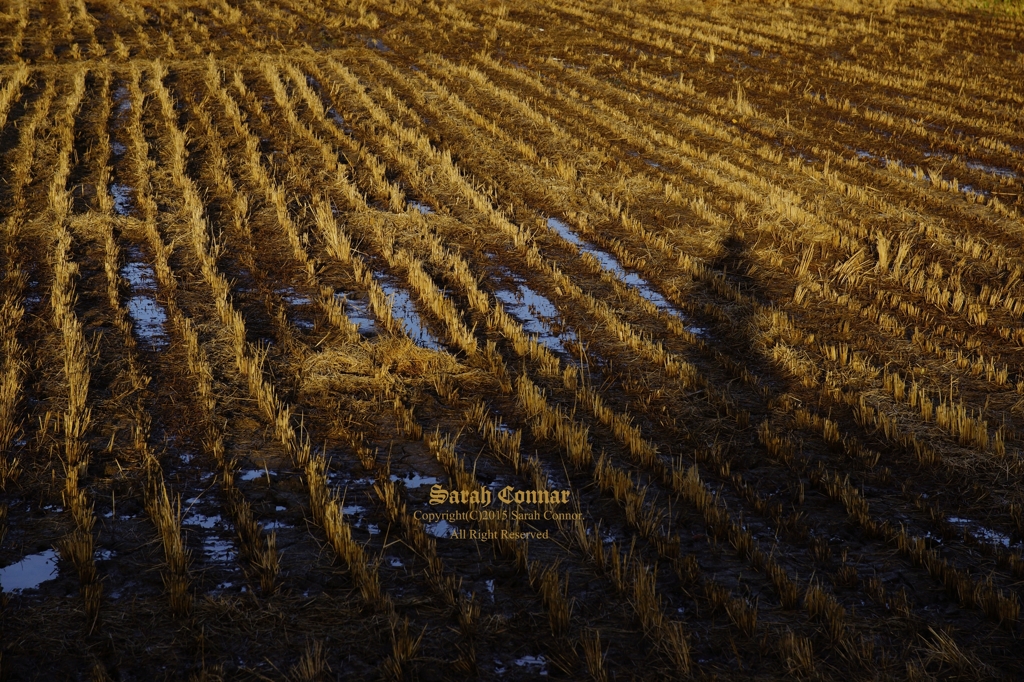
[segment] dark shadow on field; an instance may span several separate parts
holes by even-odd
[[[717,305],[726,304],[726,311],[729,317],[728,334],[714,333],[709,342],[736,362],[746,367],[760,378],[763,386],[775,393],[789,391],[793,380],[781,374],[766,357],[764,350],[756,340],[756,321],[753,310],[747,305],[725,301],[722,295],[704,284],[704,289]],[[771,305],[774,300],[768,283],[757,276],[754,261],[749,256],[749,249],[746,238],[733,232],[722,243],[723,253],[716,259],[708,263],[709,269],[724,275],[727,280],[745,295],[753,298],[762,305]],[[750,400],[743,400],[742,407],[751,412],[751,424],[759,421],[766,406],[762,397],[751,387],[744,391],[737,391],[733,397],[739,399],[750,394]]]
[[[775,363],[771,351],[774,339],[765,340],[757,327],[771,322],[758,319],[750,305],[734,304],[705,283],[696,290],[729,313],[729,323],[706,320],[713,330],[707,344],[717,344],[717,349],[759,377],[758,387],[730,380],[727,391],[738,406],[750,412],[749,427],[731,430],[737,437],[731,444],[732,471],[724,474],[711,462],[699,463],[701,474],[709,488],[721,488],[729,504],[736,499],[725,482],[730,474],[739,474],[768,498],[769,504],[781,503],[783,522],[770,530],[787,550],[774,553],[775,558],[791,575],[804,576],[811,570],[836,575],[846,556],[857,557],[861,579],[877,579],[890,600],[909,599],[916,617],[934,627],[957,628],[957,645],[973,650],[986,649],[1002,668],[1020,671],[1020,659],[1012,643],[984,624],[985,615],[978,609],[960,610],[957,598],[906,557],[898,557],[887,539],[874,537],[850,520],[841,503],[827,496],[821,484],[812,482],[825,471],[816,468],[822,463],[841,476],[848,475],[870,500],[873,519],[907,519],[909,531],[924,535],[925,529],[911,525],[920,519],[907,516],[909,494],[923,482],[933,498],[949,485],[918,466],[907,452],[855,418],[854,409],[841,400],[828,397],[820,385],[806,386]],[[722,253],[707,266],[726,276],[731,283],[765,306],[774,302],[800,331],[822,335],[822,341],[840,341],[845,337],[834,328],[838,319],[848,319],[864,333],[872,331],[840,307],[830,307],[828,316],[810,307],[789,305],[795,280],[761,273],[765,260],[750,257],[750,241],[734,233],[722,242]],[[793,465],[783,464],[760,443],[757,426],[775,412],[771,430],[790,439],[795,447]],[[802,406],[819,416],[835,421],[845,441],[829,443],[812,427],[792,427],[794,416],[789,408]],[[856,607],[863,614],[888,618],[888,606],[881,610],[877,603],[861,601]],[[798,513],[811,536],[795,533],[785,517]],[[751,514],[745,521],[754,533],[763,532],[768,519]],[[875,465],[865,464],[852,448],[881,453]],[[834,592],[841,602],[850,604],[850,593],[837,586]],[[793,490],[798,478],[800,490]]]
[[[743,238],[733,232],[722,242],[723,254],[709,264],[711,268],[725,274],[733,281],[741,283],[744,293],[752,294],[762,300],[766,298],[765,289],[758,280],[747,274],[750,265],[752,264],[747,255],[748,251],[747,245]]]

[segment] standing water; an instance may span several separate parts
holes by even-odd
[[[682,321],[687,331],[698,336],[706,335],[707,330],[692,325],[688,317],[674,306],[658,292],[642,277],[638,273],[627,271],[614,256],[601,250],[577,236],[564,222],[553,217],[547,219],[547,225],[561,237],[595,258],[603,269],[612,273],[629,287],[635,290],[645,299],[652,303],[658,309]]]
[[[9,592],[37,589],[41,583],[57,578],[58,570],[56,565],[57,553],[52,549],[36,554],[27,556],[18,562],[0,570],[0,591]]]
[[[132,292],[127,304],[128,311],[133,320],[134,331],[151,350],[162,350],[168,346],[168,337],[165,330],[167,315],[165,308],[157,300],[155,294],[156,284],[154,270],[150,264],[142,260],[142,251],[135,246],[128,250],[128,256],[132,259],[121,268],[121,275],[129,282]]]

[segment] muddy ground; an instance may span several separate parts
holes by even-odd
[[[8,2],[0,15],[0,299],[0,679],[279,680],[1020,679],[1024,443],[1024,250],[1024,26],[1007,5],[972,8],[923,4],[495,2]]]

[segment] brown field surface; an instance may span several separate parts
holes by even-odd
[[[600,2],[217,0],[5,0],[0,6],[0,673],[1,680],[779,680],[1023,680],[1024,485],[1024,22],[1010,4]],[[569,491],[555,502],[502,503],[500,491]],[[430,505],[433,486],[467,494],[467,503]]]

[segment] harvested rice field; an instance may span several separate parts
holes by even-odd
[[[807,2],[332,0],[10,0],[0,3],[0,673],[1,680],[1013,680],[1024,679],[1024,485],[1024,20],[1010,3]]]

